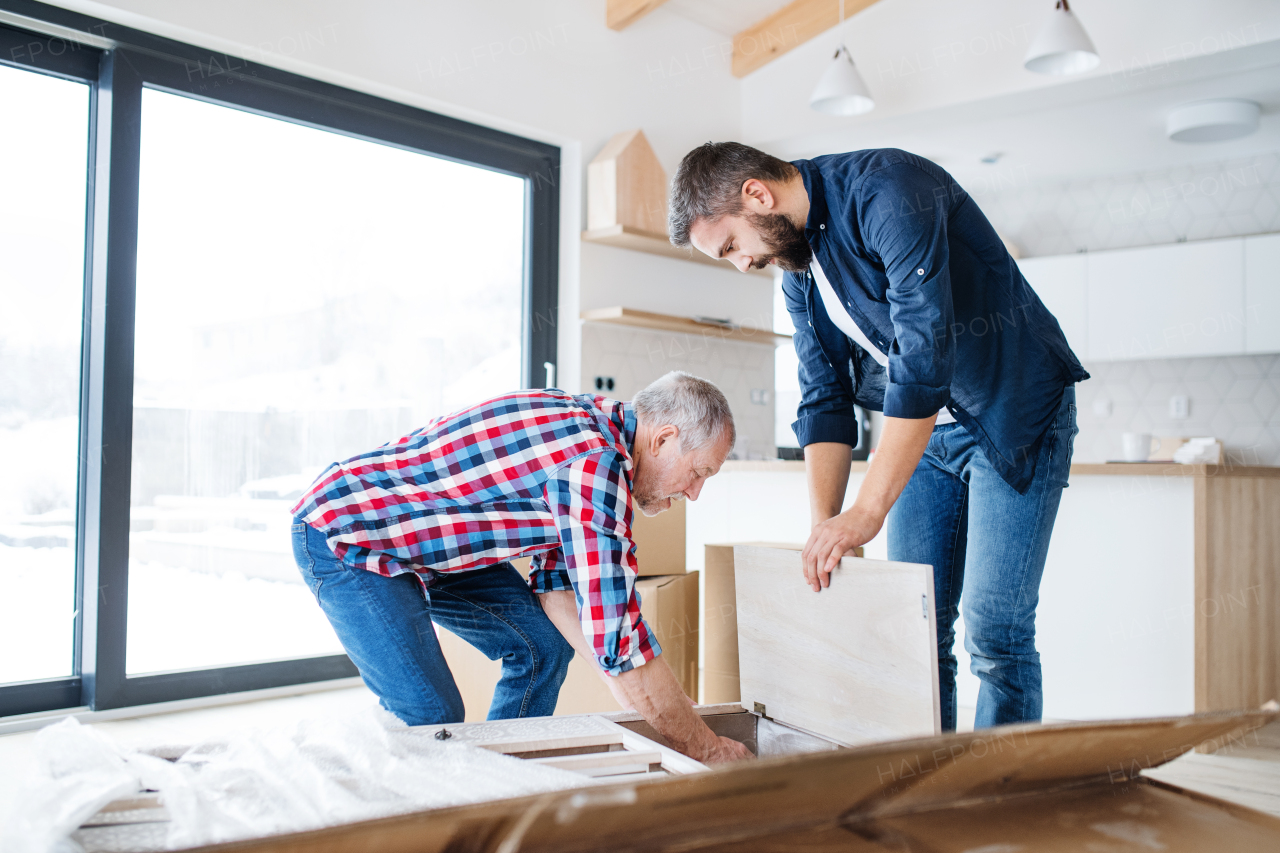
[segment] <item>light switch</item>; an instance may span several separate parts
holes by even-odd
[[[1112,414],[1112,403],[1109,399],[1099,398],[1094,400],[1092,408],[1094,416],[1101,418],[1108,417]]]
[[[1169,416],[1173,419],[1185,419],[1189,417],[1189,398],[1185,395],[1175,395],[1170,398],[1169,405]]]
[[[764,389],[752,389],[750,394],[752,403],[758,405],[767,405],[769,401],[769,392]]]

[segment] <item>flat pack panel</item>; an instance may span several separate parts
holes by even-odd
[[[734,548],[742,703],[748,710],[762,704],[766,717],[850,745],[875,741],[937,734],[940,726],[932,569],[925,565],[845,557],[827,589],[817,594],[803,583],[799,551],[741,545]]]

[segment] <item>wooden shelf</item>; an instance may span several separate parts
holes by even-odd
[[[645,231],[621,224],[617,224],[582,232],[583,241],[618,247],[716,267],[725,271],[738,271],[726,261],[713,259],[706,255],[693,249],[685,250],[672,245],[666,235]],[[772,279],[773,275],[769,269],[761,270],[751,269],[750,274]]]
[[[615,324],[704,336],[730,341],[775,345],[791,342],[792,336],[756,328],[744,326],[728,326],[695,320],[691,318],[642,311],[619,307],[585,310],[580,317],[585,321]]]

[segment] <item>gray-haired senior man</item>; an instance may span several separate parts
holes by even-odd
[[[294,507],[293,551],[301,572],[366,683],[387,709],[409,725],[460,722],[466,711],[433,629],[435,622],[504,664],[489,710],[489,719],[552,715],[574,649],[593,664],[623,706],[635,709],[678,750],[705,762],[722,762],[751,757],[742,743],[714,735],[692,708],[640,613],[636,553],[631,534],[634,507],[651,516],[670,508],[672,500],[697,498],[706,479],[718,472],[734,442],[734,425],[728,402],[711,382],[673,371],[625,402],[549,389],[512,392],[434,421],[410,435],[329,468]],[[508,561],[533,556],[527,584]]]
[[[783,288],[794,325],[802,397],[795,429],[806,456],[813,529],[802,555],[806,580],[816,591],[826,586],[842,555],[873,538],[886,522],[890,558],[934,566],[943,730],[955,729],[954,622],[964,586],[966,645],[981,683],[975,723],[979,727],[1041,718],[1041,664],[1035,648],[1035,617],[1040,581],[1076,434],[1074,383],[1088,378],[1051,313],[1045,308],[974,201],[938,165],[899,149],[864,150],[789,163],[740,143],[707,143],[686,155],[671,184],[669,233],[673,242],[729,261],[742,270],[774,264],[786,271]],[[854,403],[886,415],[876,454],[851,508],[842,512],[855,436]]]

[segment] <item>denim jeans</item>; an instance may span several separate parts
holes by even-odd
[[[959,423],[935,427],[922,460],[886,520],[889,559],[933,565],[934,575],[942,730],[955,730],[957,661],[953,653],[955,620],[962,608],[972,672],[981,680],[974,727],[1040,720],[1043,702],[1040,658],[1035,646],[1035,615],[1046,556],[1063,488],[1067,488],[1074,438],[1077,433],[1074,386],[1069,386],[1040,447],[1033,481],[1025,494],[1018,494],[994,470],[970,434]]]
[[[502,672],[488,712],[488,720],[552,715],[574,651],[545,614],[524,579],[509,562],[478,570],[438,575],[426,593],[414,574],[386,577],[343,564],[331,550],[323,533],[295,519],[292,529],[294,557],[305,580],[362,677],[384,707],[409,725],[462,722],[464,714],[463,702],[438,641],[433,622],[464,639],[492,660],[502,659]]]

